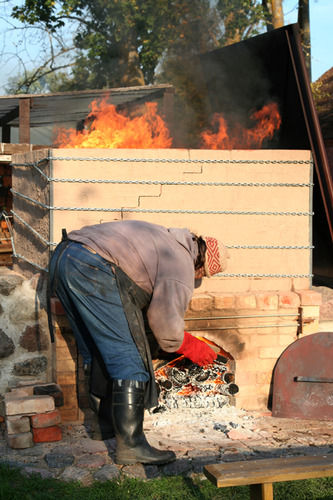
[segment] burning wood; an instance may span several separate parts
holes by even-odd
[[[202,338],[205,342],[210,344],[217,351],[218,355],[217,359],[212,363],[203,367],[198,366],[183,356],[178,357],[170,361],[159,359],[155,364],[155,378],[160,390],[160,395],[159,400],[161,407],[165,406],[170,408],[179,407],[221,407],[229,403],[230,397],[238,392],[238,386],[234,383],[235,377],[231,367],[231,360],[226,352],[207,340]]]

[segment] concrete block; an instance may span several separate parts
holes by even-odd
[[[51,426],[53,427],[39,428],[34,428],[32,429],[33,437],[33,441],[36,443],[49,442],[53,442],[60,441],[62,438],[62,432],[60,427],[56,426]]]
[[[11,448],[18,449],[23,449],[32,447],[34,443],[33,442],[33,437],[31,432],[26,432],[24,433],[14,434],[8,435],[10,434],[6,434],[6,438],[7,442]]]
[[[42,428],[56,426],[61,423],[61,415],[58,409],[53,411],[34,415],[33,414],[30,418],[31,424],[33,428]]]
[[[54,410],[55,406],[54,399],[49,396],[28,396],[15,399],[11,399],[7,400],[6,395],[5,398],[5,415],[19,415],[41,413]]]
[[[30,421],[28,416],[7,416],[5,421],[6,423],[6,430],[8,435],[14,434],[18,434],[30,432]]]

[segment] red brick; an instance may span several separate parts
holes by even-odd
[[[303,306],[314,306],[321,305],[322,301],[322,294],[313,290],[303,290],[301,291],[297,291],[298,296],[299,295],[302,307]]]
[[[51,426],[53,427],[39,428],[34,428],[32,429],[33,433],[33,440],[35,443],[60,441],[62,438],[62,432],[60,427],[56,426]]]
[[[300,305],[300,299],[298,294],[290,291],[288,292],[280,292],[279,295],[279,306],[282,308],[290,308],[297,309]]]
[[[234,309],[235,307],[235,295],[233,294],[218,294],[214,296],[214,307],[219,310],[224,309]]]
[[[278,295],[274,293],[261,293],[263,294],[258,294],[256,295],[257,303],[257,307],[258,309],[271,310],[277,310],[278,308]]]
[[[30,417],[32,427],[35,428],[42,428],[55,426],[61,423],[61,415],[59,411],[57,410],[53,410],[55,411],[45,413],[37,414]]]
[[[52,314],[57,315],[65,315],[65,312],[58,298],[52,297],[51,300],[51,310]]]

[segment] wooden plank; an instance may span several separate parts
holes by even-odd
[[[325,456],[316,456],[308,457],[294,457],[237,462],[222,464],[215,464],[204,466],[203,472],[210,481],[218,487],[271,483],[285,481],[333,476],[333,457]]]
[[[250,500],[273,500],[273,484],[271,483],[266,483],[264,484],[260,484],[250,485]]]
[[[32,102],[31,98],[20,98],[19,101],[19,143],[30,143],[30,114],[31,102]]]

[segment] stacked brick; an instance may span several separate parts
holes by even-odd
[[[22,385],[13,389],[4,395],[3,409],[6,437],[9,446],[16,449],[22,449],[31,447],[36,443],[53,442],[62,440],[62,433],[60,425],[61,421],[61,415],[59,409],[55,407],[63,404],[62,393],[60,387],[54,384],[37,384]],[[36,392],[46,392],[42,395],[36,395]]]
[[[303,290],[296,292],[288,291],[206,294],[194,296],[191,302],[187,315],[186,328],[191,332],[197,335],[201,335],[214,342],[228,352],[235,361],[236,383],[239,387],[239,392],[235,398],[236,406],[249,410],[260,410],[269,407],[272,394],[273,371],[277,361],[285,349],[300,337],[318,331],[319,325],[319,310],[321,302],[321,294],[312,290]]]
[[[89,404],[86,392],[82,358],[79,354],[74,336],[67,320],[62,306],[57,298],[51,298],[51,307],[54,339],[53,348],[53,380],[61,387],[64,399],[64,405],[60,410],[62,421],[82,421],[86,417],[86,413],[85,409],[89,408]]]

